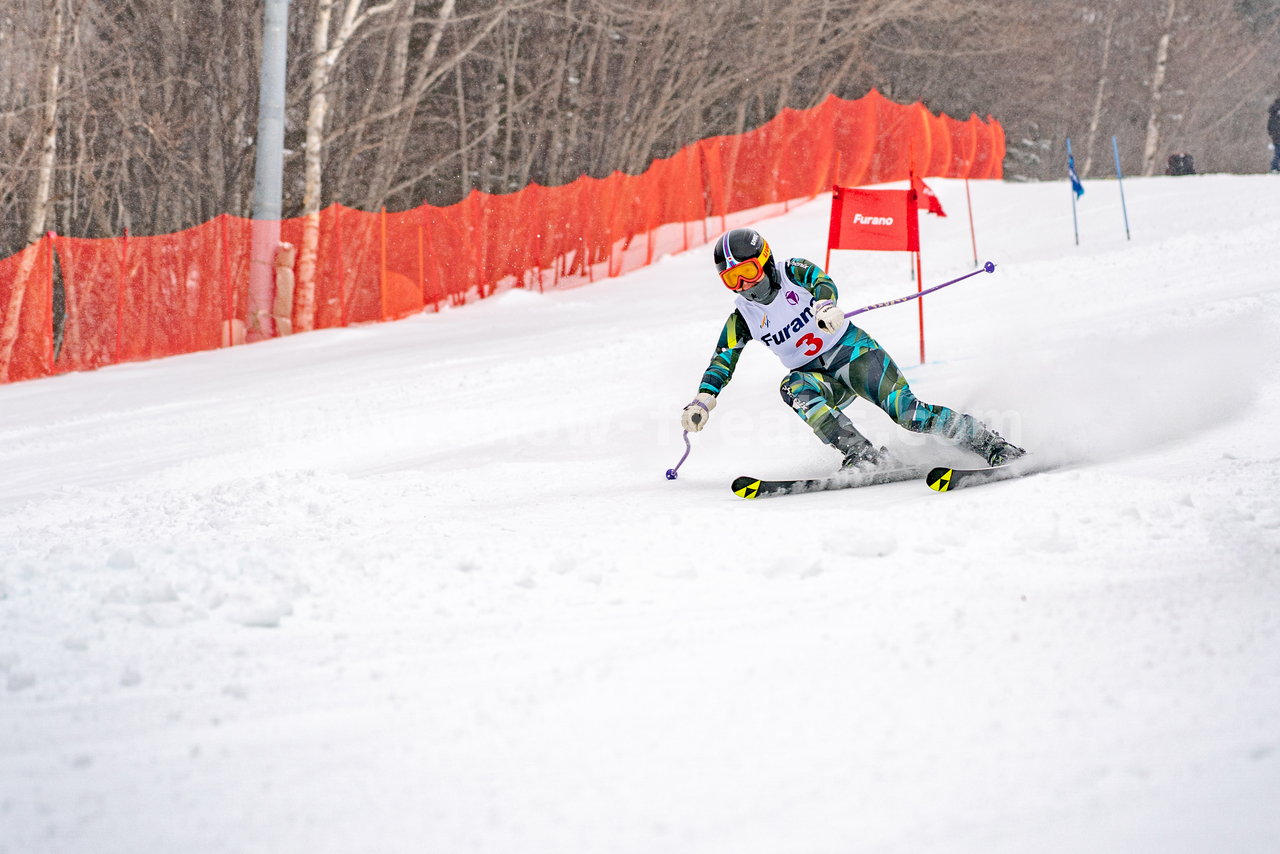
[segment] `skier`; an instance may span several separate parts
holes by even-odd
[[[737,294],[736,308],[726,321],[713,356],[694,399],[682,410],[682,428],[695,433],[704,428],[721,392],[731,378],[745,343],[756,338],[780,358],[789,371],[780,384],[783,399],[809,426],[821,440],[843,454],[842,470],[866,470],[889,462],[886,447],[876,448],[841,411],[859,396],[871,401],[907,430],[945,437],[976,453],[993,467],[1021,457],[1026,451],[1010,443],[972,416],[918,400],[893,359],[866,332],[846,319],[836,303],[838,295],[834,281],[812,262],[798,257],[779,264],[765,239],[753,228],[732,229],[715,242],[714,262],[724,285]]]

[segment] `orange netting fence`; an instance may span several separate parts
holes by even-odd
[[[702,139],[634,176],[616,172],[603,180],[584,176],[559,188],[533,185],[505,196],[474,192],[448,208],[424,205],[410,211],[369,213],[334,205],[319,213],[319,245],[314,283],[316,328],[394,319],[445,303],[460,304],[510,286],[536,288],[568,287],[633,271],[664,255],[706,243],[723,229],[777,213],[791,200],[813,197],[834,185],[853,186],[906,179],[912,162],[921,176],[1001,178],[1005,147],[1002,127],[994,119],[961,121],[932,114],[920,104],[899,105],[874,92],[854,102],[830,96],[818,108],[786,111],[753,132]],[[242,339],[247,310],[252,221],[224,215],[190,230],[158,236],[85,239],[50,235],[0,264],[0,383],[226,346]],[[281,241],[301,244],[303,218],[281,222]]]

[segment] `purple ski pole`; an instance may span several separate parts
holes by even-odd
[[[679,468],[687,458],[691,450],[691,445],[688,436],[689,430],[683,431],[683,438],[686,446],[686,450],[675,467],[666,471],[666,477],[669,481],[677,479]],[[704,411],[701,413],[696,413],[692,416],[692,420],[696,423],[705,424],[705,419],[709,412],[709,408],[696,398],[685,408],[696,405]]]
[[[954,279],[931,287],[920,292],[885,302],[869,305],[847,313],[843,316],[848,318],[865,312],[913,300],[969,278],[983,272],[993,273],[997,267],[992,261],[987,261],[982,267],[977,270]]]
[[[691,450],[691,444],[688,437],[688,431],[683,431],[683,437],[686,448],[684,453],[675,467],[666,471],[665,475],[668,480],[675,480],[678,476],[678,469],[688,457]]]

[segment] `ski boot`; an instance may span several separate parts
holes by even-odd
[[[1024,456],[1026,451],[1002,438],[998,434],[992,433],[992,440],[987,446],[984,454],[989,466],[995,467],[1004,465]]]
[[[989,466],[995,467],[1007,464],[1025,455],[1025,450],[1009,442],[974,417],[963,413],[955,421],[946,434],[974,453],[983,458]]]
[[[868,470],[879,467],[889,461],[888,451],[886,447],[877,448],[864,438],[862,443],[857,445],[846,451],[841,467],[841,471]]]

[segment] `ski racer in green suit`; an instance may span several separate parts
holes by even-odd
[[[813,263],[797,257],[778,264],[764,238],[753,229],[741,228],[729,231],[716,241],[713,257],[723,283],[738,296],[695,397],[682,411],[682,426],[693,433],[704,428],[720,393],[730,380],[742,351],[749,340],[759,340],[782,360],[789,372],[781,382],[782,399],[804,420],[820,439],[843,454],[843,468],[870,468],[885,461],[886,449],[876,447],[858,430],[842,410],[858,397],[871,401],[907,430],[944,437],[976,453],[992,467],[1020,457],[1025,453],[972,416],[918,400],[894,360],[871,336],[848,320],[836,303],[838,294],[834,281]]]

